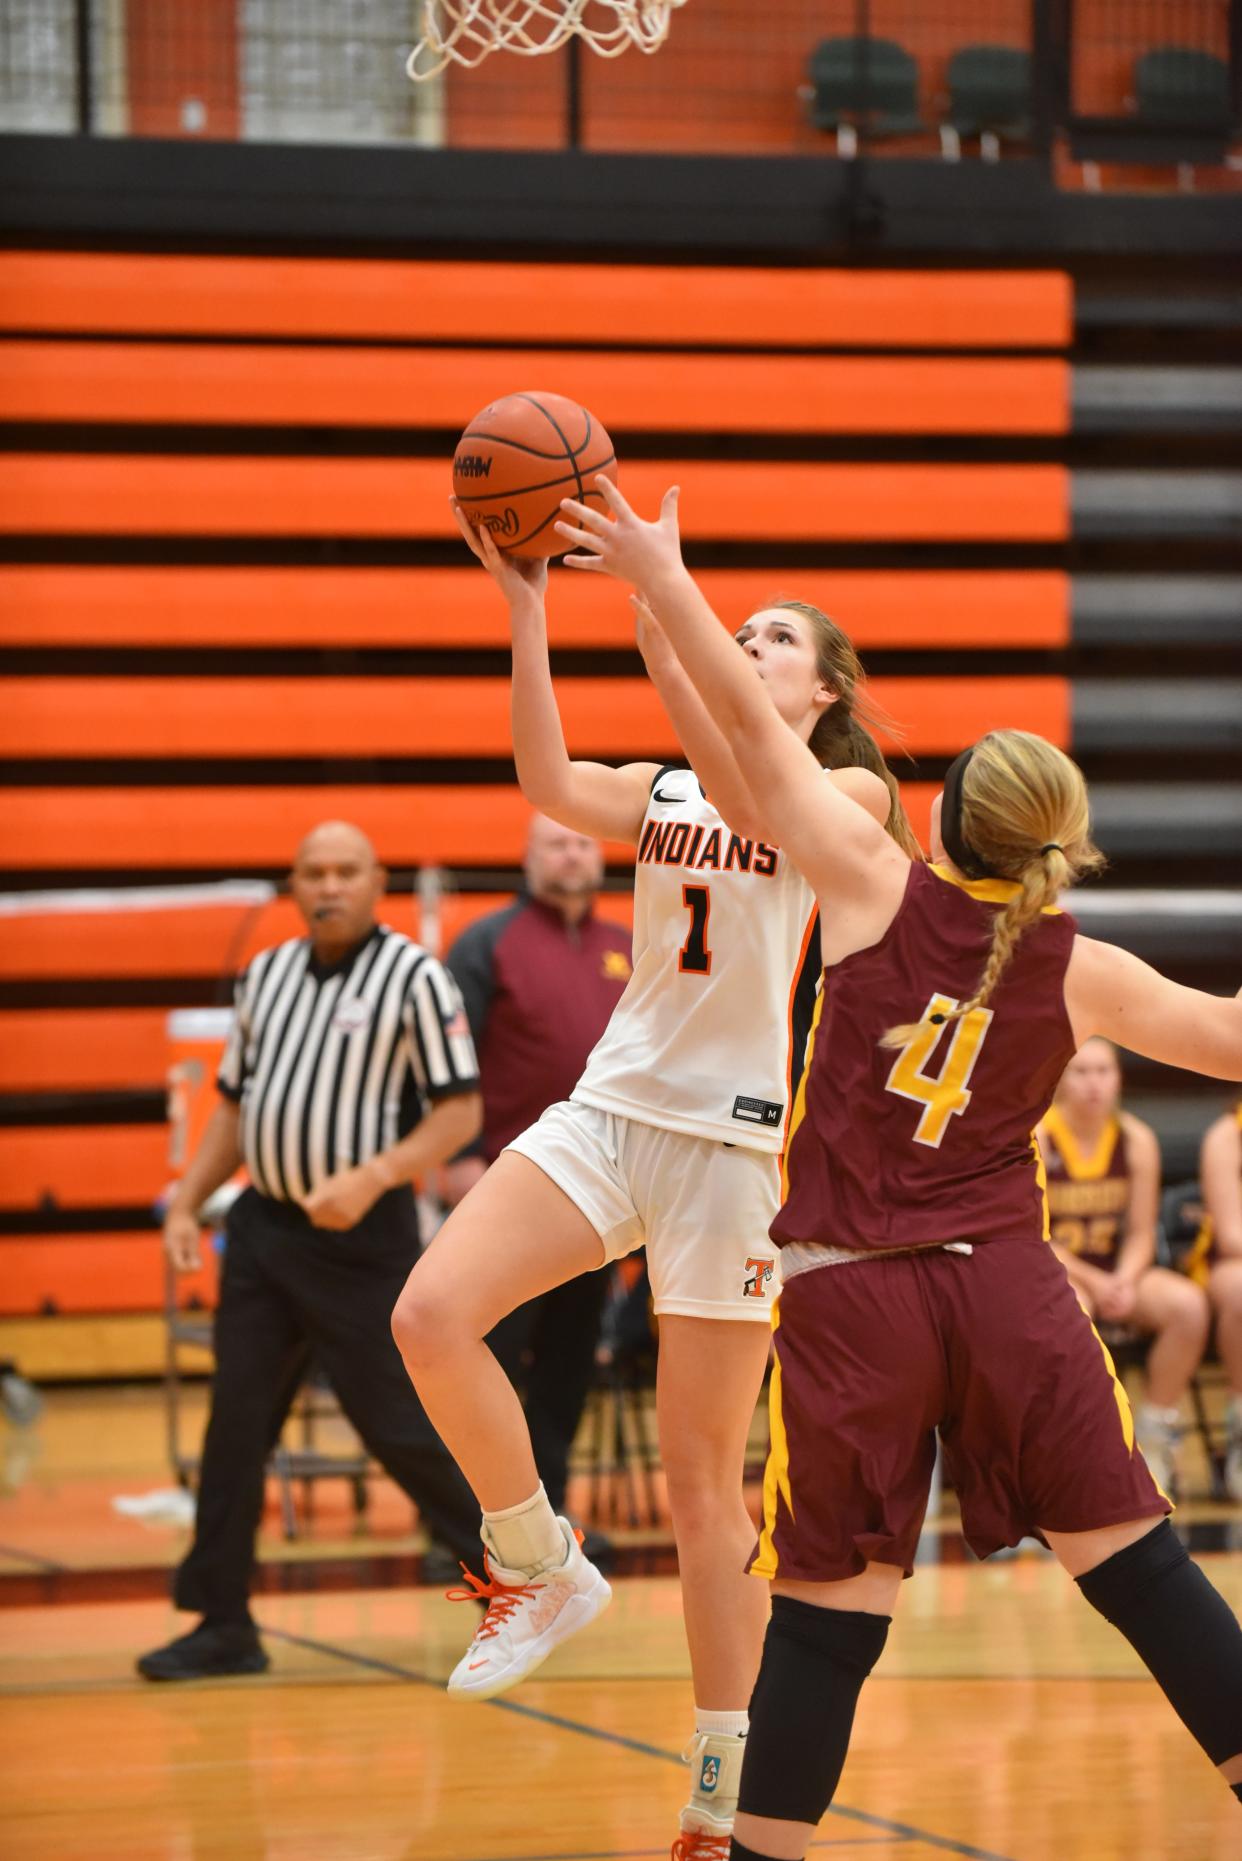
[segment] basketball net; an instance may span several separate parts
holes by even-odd
[[[649,55],[658,49],[668,36],[670,12],[686,0],[423,0],[422,37],[407,60],[407,74],[417,83],[435,77],[451,63],[473,68],[494,51],[503,50],[529,57],[555,52],[574,35],[584,40],[595,54],[612,59],[632,46]],[[584,17],[589,8],[601,23],[588,26]]]

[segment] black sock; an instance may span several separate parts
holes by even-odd
[[[1085,1598],[1126,1637],[1139,1655],[1194,1738],[1217,1766],[1242,1753],[1242,1628],[1228,1605],[1189,1556],[1166,1518],[1142,1538],[1077,1579]]]
[[[827,1609],[778,1595],[773,1600],[759,1676],[750,1703],[750,1726],[740,1783],[739,1808],[747,1814],[817,1824],[831,1801],[843,1767],[859,1693],[884,1646],[891,1618],[870,1613]]]

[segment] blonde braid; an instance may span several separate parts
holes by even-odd
[[[968,844],[985,857],[991,871],[1018,885],[1019,890],[995,915],[989,952],[973,997],[942,1017],[952,1022],[989,1003],[1023,935],[1066,886],[1104,863],[1091,839],[1086,787],[1077,765],[1047,741],[1024,731],[992,732],[976,746],[962,784],[962,824]],[[920,1021],[888,1029],[880,1044],[887,1048],[905,1047],[926,1025]]]
[[[1059,848],[1041,855],[1022,875],[1020,892],[997,912],[993,923],[991,945],[979,983],[974,994],[942,1017],[937,1017],[937,1024],[959,1020],[989,1002],[1026,929],[1037,920],[1047,905],[1053,902],[1068,879],[1068,864]],[[884,1048],[897,1048],[905,1045],[919,1033],[924,1023],[912,1023],[887,1030],[880,1043]]]

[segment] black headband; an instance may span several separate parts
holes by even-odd
[[[1001,876],[965,840],[961,824],[961,791],[964,775],[973,754],[972,746],[960,754],[951,765],[945,776],[940,824],[940,836],[945,850],[957,868],[969,878],[976,880]]]

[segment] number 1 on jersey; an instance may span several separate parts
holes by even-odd
[[[938,1076],[923,1071],[944,1031],[944,1025],[929,1024],[932,1014],[949,1015],[958,1005],[953,999],[935,993],[924,1011],[922,1027],[899,1051],[886,1082],[886,1089],[924,1106],[913,1141],[939,1148],[951,1118],[964,1112],[972,1099],[968,1083],[993,1016],[991,1009],[976,1008],[949,1025],[951,1032]]]
[[[683,903],[691,915],[691,925],[680,953],[678,966],[680,972],[707,975],[711,972],[712,958],[706,939],[707,928],[710,915],[710,892],[708,887],[685,884],[683,888]]]

